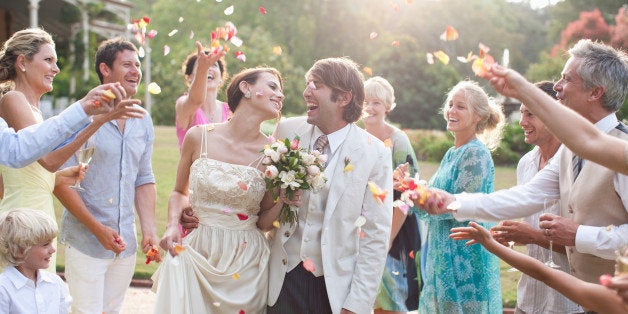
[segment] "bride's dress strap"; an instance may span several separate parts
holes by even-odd
[[[250,162],[247,166],[255,168],[259,168],[259,166],[262,162],[265,156],[262,152],[257,158]]]
[[[207,144],[207,138],[206,133],[212,131],[214,128],[214,124],[204,124],[203,126],[202,124],[203,131],[202,129],[200,157],[202,158],[206,158],[207,156],[207,149],[208,151]]]

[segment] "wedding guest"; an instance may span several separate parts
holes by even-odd
[[[510,249],[502,245],[492,238],[491,233],[476,222],[469,222],[469,226],[452,228],[450,238],[457,240],[469,239],[466,245],[479,243],[492,253],[519,270],[557,290],[592,313],[628,313],[628,305],[617,292],[602,285],[582,280],[560,270],[554,269],[535,259],[522,253]],[[612,278],[611,283],[604,283],[610,287],[614,287],[616,283],[626,279],[626,275]]]
[[[417,310],[421,283],[419,263],[421,248],[421,237],[426,234],[426,229],[419,231],[420,227],[415,213],[411,211],[403,212],[400,208],[394,207],[393,213],[392,227],[388,254],[381,284],[375,302],[374,313],[399,313]],[[413,176],[418,173],[418,165],[414,150],[407,135],[401,130],[387,122],[386,117],[396,106],[393,86],[386,79],[378,76],[367,79],[364,84],[365,95],[363,121],[366,131],[378,138],[391,150],[393,168],[405,163],[409,162],[409,175]],[[395,192],[394,199],[399,199],[398,192]]]
[[[467,222],[459,222],[451,215],[430,216],[421,211],[419,217],[428,220],[429,230],[425,272],[425,281],[419,302],[419,313],[453,312],[468,313],[502,313],[499,262],[497,258],[489,254],[480,247],[469,247],[448,239],[450,229],[467,224]],[[443,158],[439,167],[428,183],[430,187],[444,190],[451,193],[474,192],[488,193],[494,190],[494,167],[489,148],[494,148],[499,143],[504,117],[501,110],[478,84],[471,81],[462,81],[451,89],[443,106],[443,114],[447,124],[447,130],[454,134],[454,146],[449,149]],[[490,229],[494,224],[488,223],[484,226]]]
[[[65,276],[74,299],[72,313],[119,313],[125,294],[134,273],[138,249],[145,253],[152,249],[159,249],[155,216],[156,188],[151,163],[151,158],[154,139],[154,131],[150,115],[145,115],[141,118],[117,119],[105,123],[94,135],[95,148],[88,172],[81,184],[85,191],[77,191],[67,186],[56,186],[54,193],[65,207],[62,217],[60,241],[66,245]],[[130,42],[119,37],[105,41],[99,45],[95,58],[95,70],[102,83],[120,82],[129,98],[136,94],[142,77],[137,48]],[[136,236],[135,211],[139,218],[142,238],[139,249]],[[66,163],[75,165],[78,159],[74,156]],[[158,263],[162,255],[154,254],[155,259]]]
[[[44,121],[39,106],[42,95],[53,90],[53,79],[59,72],[54,42],[49,34],[40,28],[32,28],[16,32],[5,44],[0,53],[0,64],[14,71],[2,71],[7,76],[0,76],[0,81],[10,82],[13,88],[0,98],[0,117],[6,121],[9,127],[18,130]],[[123,115],[124,111],[114,110],[105,115],[94,117],[94,122],[90,124],[71,142],[40,158],[38,162],[34,162],[22,168],[18,169],[0,165],[0,179],[3,197],[0,203],[0,210],[25,207],[42,210],[55,220],[52,192],[55,186],[55,173],[60,167],[105,121]],[[56,272],[56,253],[50,264],[49,272]]]
[[[528,255],[538,260],[545,262],[552,253],[554,263],[563,271],[569,273],[569,265],[564,245],[553,244],[553,251],[549,251],[549,242],[543,231],[539,226],[539,217],[544,211],[540,211],[520,220],[504,220],[490,230],[495,233],[494,237],[498,242],[505,243],[511,241],[519,245],[526,245]],[[532,151],[525,154],[519,161],[517,168],[517,184],[522,185],[528,182],[553,159],[561,144],[555,136],[549,132],[543,123],[522,104],[520,108],[521,118],[519,122],[524,132],[524,140],[526,144],[535,145]],[[522,313],[579,313],[583,310],[576,304],[544,283],[523,273],[518,283],[516,311]],[[534,84],[540,89],[554,98],[556,94],[553,89],[554,83],[549,81],[545,81]],[[546,210],[554,214],[560,214],[560,206],[554,206]]]
[[[72,298],[68,291],[68,287],[57,274],[45,271],[51,261],[55,249],[52,244],[58,232],[57,225],[53,219],[41,211],[25,208],[7,210],[0,213],[0,267],[5,269],[0,275],[0,307],[4,313],[68,313]]]
[[[187,131],[193,126],[211,123],[218,123],[226,121],[231,115],[228,104],[217,99],[221,86],[227,79],[228,75],[224,58],[217,54],[210,53],[202,47],[201,43],[197,41],[197,52],[188,55],[182,67],[186,84],[189,88],[188,92],[177,99],[175,106],[176,113],[175,118],[175,123],[180,150],[181,149],[184,137]]]

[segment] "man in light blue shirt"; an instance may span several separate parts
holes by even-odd
[[[138,214],[142,235],[141,248],[144,253],[158,245],[155,217],[156,191],[151,159],[154,137],[154,131],[150,114],[142,118],[120,119],[108,121],[94,134],[95,150],[86,175],[80,185],[86,190],[78,192],[62,184],[55,188],[55,194],[66,208],[62,214],[60,241],[66,245],[65,275],[73,300],[72,313],[119,313],[127,289],[133,276],[138,246],[136,236],[134,207]],[[102,83],[120,82],[128,97],[135,95],[142,77],[137,49],[131,42],[121,39],[112,39],[102,43],[96,54],[96,70]],[[75,165],[78,161],[74,155],[65,165]],[[158,254],[154,257],[158,262],[162,256]]]
[[[100,96],[105,89],[115,90],[112,84],[105,84],[92,89],[85,97],[72,105],[57,116],[46,120],[42,123],[28,127],[16,132],[6,124],[4,120],[0,118],[0,164],[18,168],[26,166],[50,152],[68,138],[91,122],[89,115],[94,115],[111,111],[114,107],[114,100],[107,102],[101,101],[99,106],[92,100]],[[137,110],[129,106],[130,110],[126,109],[131,115],[138,116]],[[116,106],[120,101],[115,101]]]

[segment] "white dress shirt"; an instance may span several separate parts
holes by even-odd
[[[45,313],[64,314],[69,312],[69,307],[72,299],[69,294],[67,285],[58,275],[39,269],[37,277],[37,283],[21,274],[14,266],[11,265],[6,267],[4,271],[0,276],[0,312],[4,313],[19,314],[41,314]]]
[[[82,129],[91,121],[80,104],[77,102],[57,116],[50,118],[40,124],[32,125],[17,132],[8,126],[4,120],[0,118],[0,164],[18,168],[26,166],[50,152],[54,149],[74,133]]]
[[[544,283],[533,278],[525,274],[522,274],[517,291],[517,308],[526,313],[578,313],[583,311],[578,305]],[[539,171],[540,158],[541,156],[539,147],[535,146],[533,150],[525,154],[520,160],[517,167],[517,184],[520,185],[530,181]],[[534,244],[526,244],[528,255],[540,261],[544,262],[548,260],[549,254],[553,254],[553,261],[561,267],[559,269],[565,272],[569,272],[569,262],[566,254],[562,253],[552,252],[541,246]],[[539,216],[544,212],[540,211],[522,219],[535,229],[539,229]],[[551,213],[560,215],[560,210],[559,206],[555,206],[551,209]],[[553,160],[562,149],[562,145],[561,148],[549,161]]]
[[[488,194],[475,193],[471,194],[457,194],[456,199],[461,203],[461,207],[453,215],[459,221],[474,219],[489,221],[495,221],[525,217],[543,209],[545,199],[556,199],[560,198],[559,183],[559,158],[555,158],[530,181],[526,184]],[[601,227],[580,225],[577,230],[575,242],[575,247],[577,251],[597,256],[606,259],[616,259],[615,251],[619,248],[628,245],[628,223],[617,226],[611,226],[607,232],[607,227]],[[615,172],[614,183],[615,191],[622,200],[624,207],[628,211],[628,176]],[[600,131],[607,133],[619,124],[615,114],[611,114],[594,124]],[[562,148],[555,155],[562,153]]]

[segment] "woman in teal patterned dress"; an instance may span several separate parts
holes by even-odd
[[[405,213],[398,208],[394,208],[390,245],[381,284],[374,305],[374,314],[406,313],[417,309],[421,282],[419,269],[420,247],[421,235],[417,217],[411,210]],[[401,130],[391,125],[385,121],[388,114],[395,106],[394,90],[390,83],[382,77],[376,76],[366,81],[364,85],[365,91],[364,114],[362,120],[368,132],[384,142],[392,151],[393,170],[397,166],[408,162],[410,175],[418,174],[418,166],[415,154],[407,135]],[[394,199],[400,199],[396,191]]]
[[[468,221],[459,222],[450,214],[431,216],[421,210],[419,218],[429,220],[429,235],[424,277],[425,281],[419,304],[419,313],[502,313],[499,263],[497,258],[480,246],[465,246],[464,241],[455,241],[449,238],[451,228],[468,226]],[[451,193],[472,192],[491,193],[494,188],[494,166],[489,149],[499,144],[504,117],[499,107],[493,104],[483,89],[473,82],[463,80],[451,89],[443,106],[443,114],[447,123],[447,130],[454,134],[454,146],[449,149],[442,160],[440,166],[429,182],[430,187],[441,189]],[[481,223],[487,230],[495,224]]]

